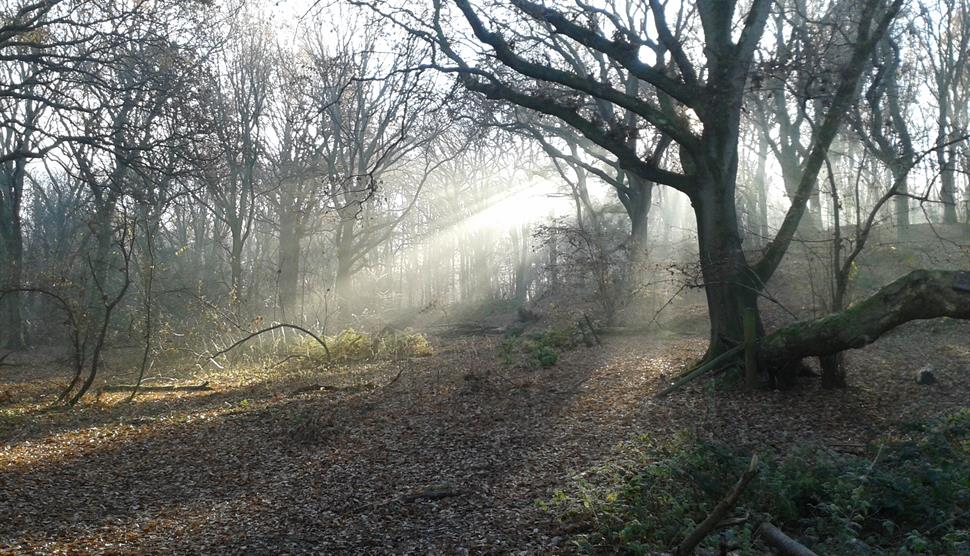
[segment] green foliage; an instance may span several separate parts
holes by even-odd
[[[735,511],[739,516],[749,512],[753,519],[723,532],[729,543],[740,547],[743,553],[762,553],[752,540],[754,529],[761,520],[770,520],[820,554],[970,554],[970,409],[915,429],[910,438],[887,443],[865,457],[843,454],[819,447],[806,447],[764,464],[758,477],[748,488]],[[540,505],[583,532],[573,540],[582,552],[643,554],[676,546],[712,509],[742,473],[750,456],[724,447],[685,437],[659,448],[643,440],[631,449],[630,460],[590,471]],[[715,548],[720,540],[715,536],[706,540],[707,548]]]
[[[574,328],[552,329],[527,333],[509,328],[515,332],[506,331],[506,339],[499,347],[499,357],[505,364],[529,368],[550,367],[558,362],[560,352],[574,348],[579,344],[578,331]]]

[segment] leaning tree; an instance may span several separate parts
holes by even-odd
[[[610,154],[618,166],[644,180],[673,188],[689,196],[696,218],[700,262],[711,324],[708,361],[728,352],[736,353],[743,337],[743,314],[757,314],[757,299],[783,259],[809,203],[829,149],[847,113],[858,98],[858,85],[875,49],[902,7],[902,0],[808,2],[712,0],[678,3],[649,0],[625,2],[536,2],[529,0],[350,0],[379,14],[427,43],[428,59],[423,66],[454,75],[465,87],[492,100],[524,107],[563,125]],[[790,176],[790,207],[775,237],[760,252],[743,251],[736,200],[740,129],[751,91],[773,77],[765,72],[781,71],[803,62],[794,52],[775,53],[780,44],[763,35],[773,12],[780,24],[797,19],[798,29],[782,29],[781,33],[809,33],[822,48],[799,53],[803,56],[832,55],[810,63],[829,81],[822,101],[815,105],[797,175]],[[882,332],[906,320],[939,316],[970,317],[970,295],[953,288],[954,273],[919,271],[889,286],[868,301],[825,319],[787,328],[761,340],[760,355],[769,368],[788,368],[788,360],[835,352],[873,342]],[[628,141],[631,136],[660,137],[673,142],[672,156],[650,157],[656,145]],[[636,117],[604,120],[596,108],[605,102],[616,107],[616,114],[632,114]],[[563,56],[564,43],[571,58],[583,58],[596,72],[579,71],[574,61]],[[756,318],[756,331],[763,334],[760,318]],[[622,77],[634,76],[635,87]]]

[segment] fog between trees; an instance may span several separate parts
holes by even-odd
[[[832,2],[796,1],[579,3],[358,1],[315,5],[284,29],[260,6],[225,2],[44,0],[6,3],[0,12],[2,131],[0,135],[0,337],[7,348],[61,347],[72,380],[61,399],[76,403],[94,383],[106,348],[139,349],[142,372],[158,354],[187,349],[203,358],[254,332],[284,322],[323,337],[350,327],[377,332],[423,326],[488,307],[558,310],[572,306],[598,326],[642,327],[657,323],[672,300],[704,301],[711,324],[709,361],[743,344],[743,315],[753,313],[764,372],[774,377],[802,357],[822,355],[828,384],[845,382],[839,352],[868,343],[895,325],[915,318],[970,317],[970,295],[958,288],[970,245],[968,10],[965,0]],[[898,276],[862,282],[859,268],[872,244],[945,250],[936,272],[911,274],[859,311],[779,332],[760,316],[767,307],[784,307],[789,322],[841,312]],[[792,290],[798,279],[802,295],[793,303],[773,293]],[[779,278],[775,272],[788,263],[796,270]]]

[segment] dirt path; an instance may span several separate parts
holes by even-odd
[[[697,384],[658,403],[649,395],[704,349],[701,341],[689,339],[614,338],[603,348],[575,350],[546,370],[511,370],[497,364],[492,339],[451,340],[431,358],[411,361],[391,387],[384,387],[401,370],[397,363],[367,365],[341,376],[303,371],[283,380],[276,376],[211,392],[146,396],[133,408],[109,398],[76,413],[15,415],[16,393],[2,405],[6,422],[0,456],[0,553],[233,553],[490,554],[567,552],[565,536],[535,505],[576,473],[608,458],[617,444],[637,434],[660,439],[690,427],[701,435],[763,450],[783,450],[796,443],[815,440],[851,449],[888,430],[890,423],[939,413],[970,400],[970,348],[956,340],[970,337],[968,323],[952,323],[939,334],[924,324],[905,327],[885,340],[850,357],[852,387],[830,395],[810,384],[795,392],[711,394],[710,383]],[[934,358],[940,359],[939,385],[928,387],[913,385],[909,371]],[[335,387],[359,386],[292,394],[298,386],[326,380]],[[0,390],[19,389],[8,381]]]

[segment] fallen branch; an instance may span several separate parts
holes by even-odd
[[[768,522],[763,522],[758,530],[759,535],[782,556],[817,556],[816,553],[788,536],[775,526]]]
[[[265,333],[284,328],[288,328],[296,330],[308,335],[314,339],[323,348],[328,360],[331,356],[328,346],[322,338],[310,331],[300,326],[286,323],[278,323],[278,324],[250,333],[249,335],[238,340],[226,348],[210,356],[209,359],[214,361],[214,359],[229,352],[233,349],[255,337]]]
[[[686,384],[711,372],[721,368],[745,348],[743,344],[734,347],[717,357],[687,373],[656,395],[656,398],[661,398]]]
[[[144,392],[162,392],[185,391],[209,391],[214,390],[210,387],[208,382],[196,385],[192,385],[176,386],[172,385],[162,386],[150,386],[133,384],[129,385],[106,385],[101,388],[101,392],[125,392],[137,390]]]
[[[458,489],[449,483],[444,483],[436,485],[432,485],[410,494],[402,496],[398,499],[403,502],[413,502],[419,500],[425,500],[434,501],[452,497],[456,497],[465,494],[462,490]]]
[[[722,523],[726,515],[735,505],[745,489],[758,473],[758,458],[755,453],[751,459],[748,467],[734,486],[702,523],[697,526],[677,547],[674,552],[674,556],[686,556],[692,554],[697,545]]]
[[[967,273],[935,270],[915,270],[884,287],[871,296],[838,313],[810,321],[792,324],[762,338],[758,351],[759,360],[775,366],[808,357],[831,355],[850,349],[860,348],[875,341],[886,332],[908,321],[944,317],[970,320],[970,293],[961,289]]]

